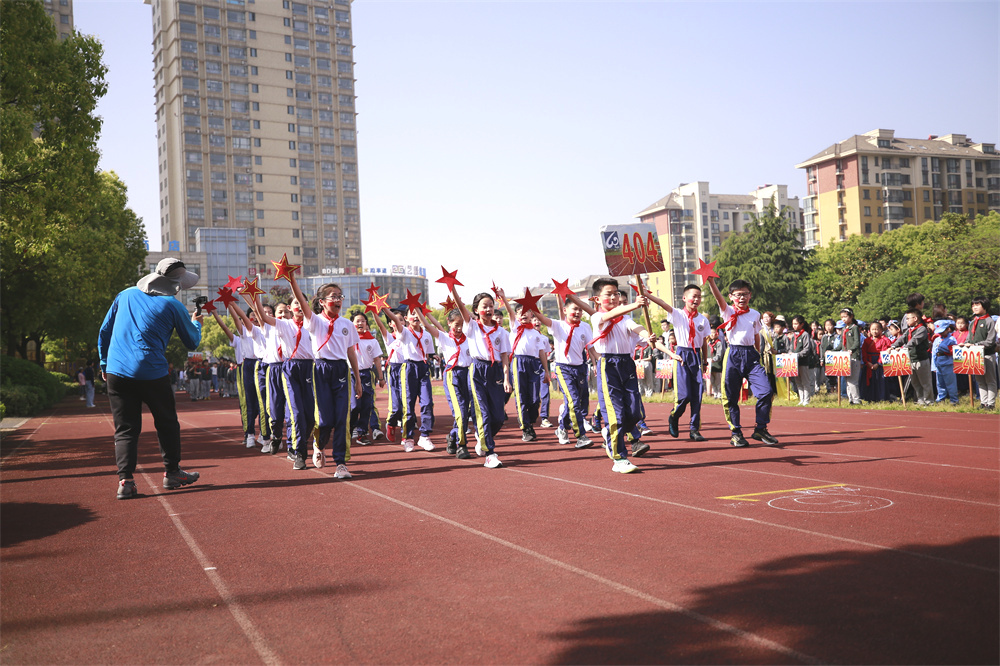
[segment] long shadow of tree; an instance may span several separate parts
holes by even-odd
[[[739,582],[696,590],[697,601],[685,605],[688,612],[663,611],[611,617],[596,616],[582,620],[553,638],[570,644],[551,663],[563,664],[798,663],[804,660],[702,622],[694,614],[711,618],[773,641],[822,663],[858,664],[1000,664],[1000,600],[997,567],[1000,557],[998,537],[979,537],[949,545],[935,546],[912,544],[898,548],[920,556],[891,551],[840,551],[790,557],[761,564],[752,574]]]

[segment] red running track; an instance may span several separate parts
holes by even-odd
[[[234,399],[179,404],[186,469],[202,473],[199,483],[178,491],[161,490],[162,468],[148,414],[140,447],[139,499],[117,502],[111,426],[106,401],[87,411],[71,399],[3,438],[0,505],[0,658],[5,663],[485,663],[496,664],[765,663],[998,664],[1000,537],[1000,420],[998,416],[777,407],[771,429],[780,446],[732,449],[719,406],[706,406],[702,431],[710,440],[699,444],[665,435],[668,405],[648,405],[651,452],[636,462],[642,473],[618,476],[600,448],[581,451],[556,445],[554,431],[539,428],[539,442],[522,444],[512,418],[498,440],[503,469],[485,470],[480,459],[460,461],[443,453],[444,403],[438,404],[437,451],[411,453],[384,443],[353,449],[352,480],[335,481],[330,468],[294,471],[283,455],[267,456],[243,447]]]

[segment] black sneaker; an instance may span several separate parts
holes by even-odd
[[[678,419],[671,415],[668,418],[668,430],[671,437],[677,438],[679,435]]]
[[[749,442],[745,438],[741,432],[737,431],[732,433],[731,438],[731,445],[738,448],[747,447],[749,446]]]
[[[640,441],[632,442],[631,449],[631,453],[632,457],[640,457],[650,450],[650,448],[648,444]]]
[[[471,457],[466,446],[458,446],[456,457],[459,459],[468,459]]]
[[[122,500],[134,498],[138,495],[136,485],[133,479],[123,479],[119,481],[119,485],[117,493],[117,499]]]
[[[299,453],[296,453],[295,458],[293,465],[293,470],[303,470],[307,469],[305,459],[303,455]]]
[[[769,446],[775,446],[779,444],[779,442],[774,436],[769,433],[766,428],[756,428],[752,434],[752,438],[760,441]]]
[[[689,439],[693,441],[702,442],[706,441],[706,438],[700,434],[700,432],[696,430],[690,432]]]
[[[456,443],[453,438],[449,434],[448,442],[446,448],[447,453],[452,455],[456,454],[458,448]]]
[[[166,489],[174,489],[191,484],[198,480],[201,475],[197,472],[187,472],[179,469],[174,472],[165,472],[162,486]]]

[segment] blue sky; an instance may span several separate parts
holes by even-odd
[[[1000,12],[997,2],[744,2],[386,2],[358,0],[353,4],[363,256],[365,265],[419,264],[435,279],[442,265],[457,272],[470,296],[495,280],[510,292],[554,278],[574,279],[605,270],[598,233],[601,225],[630,223],[633,215],[681,183],[707,179],[715,193],[746,193],[765,183],[787,183],[792,196],[805,194],[805,174],[793,166],[833,143],[876,128],[893,129],[904,138],[963,132],[975,141],[1000,142],[998,83]],[[152,249],[158,249],[158,182],[152,83],[150,8],[136,1],[74,1],[77,29],[103,42],[110,90],[98,109],[105,121],[100,145],[103,168],[116,171],[128,185],[131,205],[146,222]],[[444,300],[444,290],[433,286],[432,300]]]

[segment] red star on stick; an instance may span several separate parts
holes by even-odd
[[[529,288],[525,288],[525,294],[523,298],[514,299],[514,301],[520,304],[525,310],[538,312],[537,302],[542,298],[542,294],[537,296],[532,295]]]
[[[499,298],[499,288],[496,286],[495,281],[492,284],[491,289],[493,292],[496,298]]]
[[[634,292],[639,293],[640,291],[638,286],[637,285],[630,282],[629,285],[632,289]],[[648,292],[648,287],[644,290]],[[637,280],[637,284],[639,280],[639,278],[638,277]]]
[[[388,295],[380,295],[376,293],[372,295],[371,306],[375,308],[374,312],[377,314],[384,309],[388,309]],[[366,306],[366,311],[368,309]]]
[[[447,312],[453,310],[457,308],[457,303],[452,299],[449,294],[445,302],[441,302],[440,304]]]
[[[228,281],[224,287],[230,291],[234,293],[239,290],[242,285],[242,276],[238,277],[234,277],[230,275],[226,277],[228,277]]]
[[[720,276],[714,271],[714,267],[717,262],[706,263],[699,257],[700,266],[697,270],[693,271],[693,274],[701,276],[704,284],[709,278]]]
[[[409,312],[419,309],[422,309],[422,305],[419,299],[422,294],[419,292],[414,294],[407,288],[407,298],[402,300],[400,304],[407,306]]]
[[[239,299],[235,297],[232,291],[226,287],[220,287],[217,292],[219,296],[216,300],[221,302],[224,307],[228,308],[232,304],[238,301]]]
[[[554,294],[562,298],[564,302],[568,296],[574,294],[574,291],[568,287],[568,279],[562,282],[554,279],[552,280],[555,286],[555,287],[550,294]]]
[[[372,299],[378,294],[380,287],[377,286],[372,282],[368,288],[365,289],[368,294],[370,299]]]
[[[212,300],[203,305],[202,308],[203,312],[210,314],[214,313],[217,308],[214,304],[214,300]]]
[[[443,275],[441,278],[437,279],[436,282],[445,284],[450,290],[456,286],[465,286],[456,278],[457,270],[449,272],[441,265]]]
[[[239,292],[242,295],[252,298],[257,295],[266,293],[258,287],[258,277],[255,277],[252,281],[245,277],[243,285]]]
[[[291,282],[290,278],[296,270],[299,270],[302,266],[290,264],[287,259],[287,253],[284,253],[280,261],[271,261],[276,270],[274,280],[282,279],[283,278]]]
[[[428,307],[428,303],[425,301],[420,304],[420,308],[423,315],[426,316],[431,314],[432,310]]]

